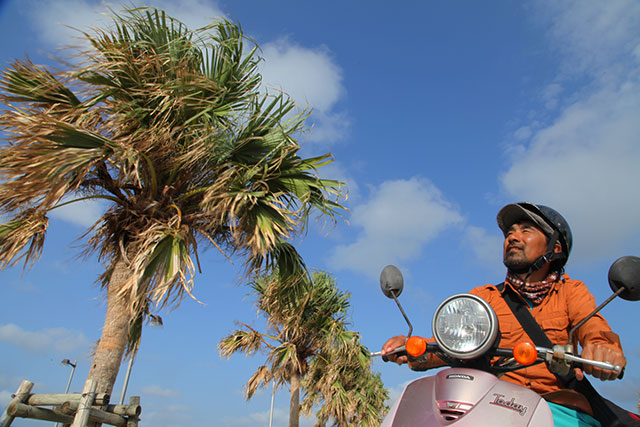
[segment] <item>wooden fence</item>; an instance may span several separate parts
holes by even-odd
[[[141,411],[140,400],[138,396],[130,397],[130,405],[109,405],[110,395],[103,393],[96,393],[96,383],[88,379],[81,394],[31,394],[34,383],[24,380],[19,387],[11,401],[0,419],[0,427],[9,427],[16,417],[35,419],[54,422],[73,427],[86,427],[90,425],[103,424],[125,427],[137,427]]]

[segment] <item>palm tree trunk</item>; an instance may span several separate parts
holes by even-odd
[[[131,316],[127,299],[117,294],[121,287],[130,276],[130,271],[125,262],[120,258],[116,263],[108,285],[107,294],[107,309],[101,337],[97,345],[92,365],[87,378],[93,378],[97,383],[97,393],[107,393],[111,395],[122,360],[124,351],[127,343]]]
[[[289,422],[289,427],[299,427],[299,418],[300,406],[299,402],[300,390],[300,376],[298,372],[294,369],[291,375],[290,381],[291,391],[290,411]]]

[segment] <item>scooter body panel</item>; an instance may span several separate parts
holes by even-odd
[[[383,422],[382,427],[393,427],[454,426],[464,427],[501,426],[518,427],[522,426],[539,427],[553,426],[553,418],[548,404],[536,393],[528,389],[499,379],[494,375],[481,371],[462,368],[447,368],[433,376],[420,378],[407,385]]]

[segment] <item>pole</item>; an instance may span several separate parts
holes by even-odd
[[[72,367],[68,381],[65,390],[65,394],[68,394],[74,373],[77,364],[77,360],[76,360],[72,363],[67,359],[63,359],[63,363],[70,365]],[[59,427],[59,423],[56,422],[55,427]]]
[[[274,404],[275,386],[275,379],[273,379],[272,382],[272,388],[271,403],[270,410],[269,427],[272,427],[273,415]]]
[[[5,410],[0,418],[0,425],[3,427],[10,427],[15,417],[8,414],[8,408],[11,404],[16,403],[21,403],[27,401],[30,393],[34,385],[31,381],[23,380],[15,394],[13,398]]]
[[[82,395],[71,427],[87,427],[91,411],[91,407],[93,404],[95,399],[97,383],[92,379],[87,379],[83,388]]]
[[[70,387],[74,373],[77,364],[77,360],[75,360],[73,364],[71,364],[72,367],[71,372],[69,377],[68,382],[65,389],[65,394],[67,394],[70,388]]]
[[[126,373],[119,403],[121,405],[123,404],[129,380],[132,367],[133,363],[133,355],[131,355],[129,359],[128,365]]]

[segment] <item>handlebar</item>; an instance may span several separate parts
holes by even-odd
[[[561,357],[562,358],[572,363],[583,365],[590,365],[597,368],[613,371],[620,375],[623,372],[624,368],[617,365],[612,364],[608,362],[597,361],[583,358],[569,353],[563,353]],[[542,347],[536,347],[536,352],[537,350],[539,356],[545,360],[549,360],[554,357],[558,358],[554,351],[550,349]]]
[[[545,362],[549,362],[554,359],[558,360],[563,359],[571,363],[580,368],[584,365],[589,365],[598,368],[613,371],[617,373],[620,380],[624,373],[624,367],[605,362],[587,359],[565,352],[559,354],[550,349],[543,347],[535,347],[538,357],[534,364]],[[398,354],[407,355],[406,346],[402,345],[383,356],[381,351],[369,353],[370,357],[374,357],[381,356],[384,362],[388,362],[387,354]],[[495,348],[488,353],[491,357],[513,358],[513,349],[499,348]],[[425,354],[441,352],[439,346],[434,343],[427,343]],[[495,368],[496,371],[515,370],[527,367],[528,365],[517,364],[507,368]]]
[[[402,345],[402,346],[398,347],[394,350],[390,352],[386,355],[382,355],[382,351],[375,352],[371,352],[368,356],[373,357],[381,356],[384,362],[388,362],[389,360],[387,357],[388,354],[394,354],[403,353],[403,355],[406,355],[406,346]]]

